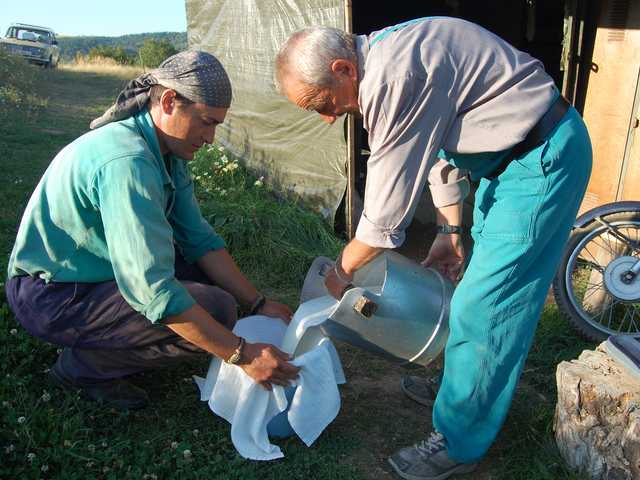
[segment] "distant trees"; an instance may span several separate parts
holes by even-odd
[[[119,64],[126,65],[135,64],[135,57],[127,52],[122,46],[101,45],[90,49],[87,56],[89,60],[94,60],[98,58],[111,58]]]
[[[116,63],[140,65],[143,61],[145,67],[152,68],[172,53],[187,49],[187,37],[186,32],[155,32],[153,33],[131,34],[118,37],[99,37],[87,36],[69,37],[59,36],[58,39],[62,57],[66,61],[73,61],[77,58],[92,60],[98,56],[113,59]],[[144,54],[141,58],[140,51],[144,45],[145,49],[141,52]],[[148,40],[155,41],[149,44]]]
[[[175,48],[170,42],[166,40],[146,39],[138,51],[139,60],[143,67],[155,68],[167,58],[179,52]]]

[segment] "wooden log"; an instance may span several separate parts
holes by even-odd
[[[592,479],[623,480],[640,479],[640,381],[607,354],[601,344],[595,351],[586,350],[575,360],[558,364],[556,375],[558,395],[554,424],[556,443],[562,455],[570,467],[587,475]]]

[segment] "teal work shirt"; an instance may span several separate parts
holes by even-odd
[[[175,242],[188,262],[193,262],[209,251],[224,248],[224,242],[203,217],[194,195],[193,183],[185,160],[172,156],[163,158],[152,120],[147,109],[132,117],[110,124],[85,134],[67,146],[54,158],[32,195],[24,213],[9,263],[8,277],[23,275],[37,276],[48,282],[101,282],[115,280],[122,295],[132,307],[153,322],[168,316],[182,313],[196,303],[185,287],[176,279],[174,270]]]

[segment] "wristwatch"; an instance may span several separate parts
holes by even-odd
[[[244,338],[243,337],[239,337],[239,343],[233,354],[227,359],[225,361],[226,363],[231,364],[238,364],[242,358],[242,353],[246,342]]]
[[[437,225],[437,233],[444,234],[461,234],[462,232],[462,226],[457,225],[439,224],[441,225]]]

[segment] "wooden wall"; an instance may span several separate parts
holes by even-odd
[[[581,211],[585,211],[598,205],[619,200],[640,199],[640,129],[637,125],[640,69],[640,2],[636,0],[603,0],[597,28],[583,114],[591,136],[594,152],[593,172]]]

